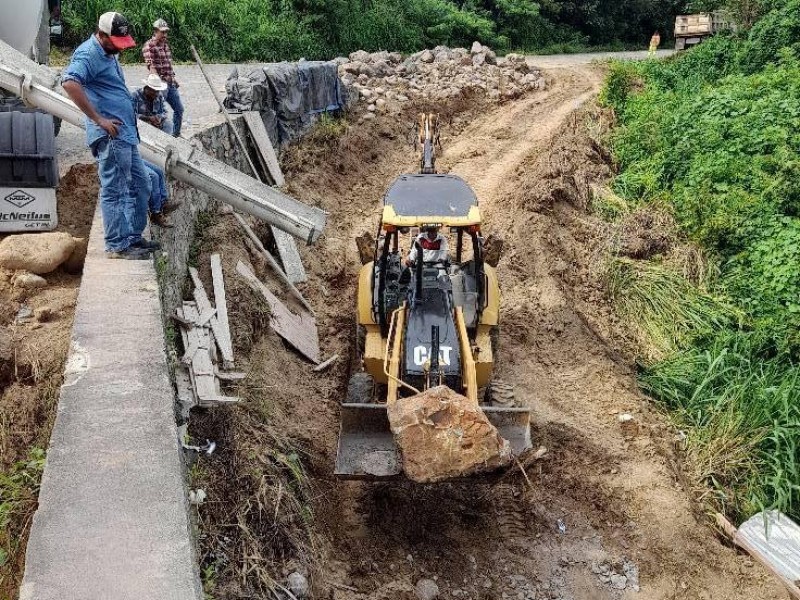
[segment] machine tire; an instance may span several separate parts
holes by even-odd
[[[352,375],[349,381],[346,400],[347,404],[368,404],[372,403],[373,398],[374,380],[372,376],[364,372],[360,372]]]
[[[513,408],[517,406],[515,393],[513,385],[507,383],[499,379],[495,379],[486,387],[485,398],[485,403],[490,406],[505,408]]]

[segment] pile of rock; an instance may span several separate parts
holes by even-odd
[[[414,54],[404,59],[400,53],[381,52],[369,53],[362,50],[353,53],[347,58],[343,57],[335,59],[344,84],[359,95],[368,112],[373,113],[407,102],[412,99],[441,100],[460,95],[463,90],[470,88],[482,89],[490,99],[515,98],[529,91],[544,88],[545,83],[540,71],[530,66],[523,55],[511,54],[500,60],[492,49],[475,42],[471,49],[440,46]]]

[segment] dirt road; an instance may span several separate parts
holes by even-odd
[[[613,319],[596,276],[604,230],[580,202],[590,178],[610,173],[585,133],[592,119],[574,110],[594,98],[603,74],[591,65],[572,65],[549,71],[549,89],[513,102],[456,116],[445,131],[440,169],[462,175],[476,190],[487,219],[485,233],[500,233],[509,245],[499,272],[504,297],[499,373],[532,408],[535,443],[549,449],[544,460],[496,485],[451,484],[438,486],[341,482],[332,478],[340,404],[349,369],[343,364],[324,376],[312,375],[301,360],[287,356],[278,340],[268,334],[248,348],[253,382],[243,395],[257,399],[268,388],[272,424],[307,452],[316,544],[317,569],[313,570],[314,597],[347,600],[413,598],[414,585],[422,578],[435,579],[443,598],[604,600],[609,599],[764,600],[782,597],[779,588],[752,562],[720,544],[713,532],[694,516],[688,493],[680,484],[674,468],[673,433],[638,390],[634,373],[605,337]],[[304,290],[319,314],[325,354],[351,354],[353,295],[358,264],[353,237],[376,226],[382,194],[394,176],[414,168],[412,151],[404,142],[404,130],[386,118],[378,119],[367,132],[354,127],[333,145],[310,144],[289,154],[285,162],[291,194],[317,202],[332,213],[328,232],[317,248],[302,251],[311,279]],[[227,504],[253,505],[234,484],[254,446],[255,423],[226,423],[199,424],[198,437],[217,435],[238,448],[238,458],[221,452],[208,467],[231,484]],[[237,519],[233,509],[207,519],[206,556],[217,556],[233,544],[223,528]],[[284,575],[297,566],[297,548],[267,526],[273,536],[262,550],[284,561]],[[203,252],[213,251],[226,236],[222,223]],[[270,506],[270,496],[258,485],[258,503]],[[259,519],[272,520],[268,507]],[[218,592],[215,598],[241,597]]]

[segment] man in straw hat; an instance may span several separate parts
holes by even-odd
[[[166,133],[172,134],[173,130],[172,122],[168,119],[163,94],[168,88],[167,84],[161,80],[159,76],[151,73],[143,82],[144,86],[134,91],[131,96],[135,112],[138,118],[160,129]]]
[[[136,45],[132,37],[130,24],[121,13],[107,12],[100,17],[96,32],[75,50],[69,65],[62,74],[63,88],[85,115],[87,143],[97,161],[101,188],[100,203],[105,232],[105,249],[109,258],[141,260],[149,258],[151,251],[158,247],[157,243],[144,240],[141,235],[146,226],[151,185],[138,149],[139,137],[136,118],[118,57],[119,53]]]
[[[169,24],[163,19],[158,19],[153,24],[154,35],[144,44],[142,49],[145,62],[150,73],[158,75],[168,86],[165,95],[166,101],[173,110],[173,133],[174,137],[180,137],[183,119],[184,109],[178,89],[179,85],[174,72],[172,53],[168,41]]]

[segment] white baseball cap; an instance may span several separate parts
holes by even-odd
[[[165,32],[170,30],[170,28],[168,24],[164,19],[160,18],[153,23],[153,28],[160,31]]]

